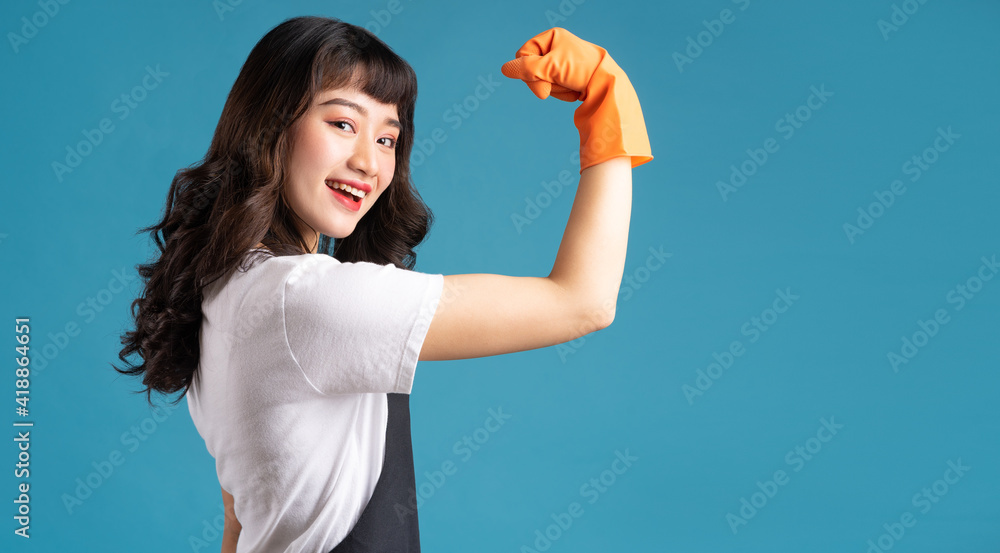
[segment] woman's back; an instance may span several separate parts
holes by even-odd
[[[200,364],[187,396],[192,419],[215,460],[221,486],[234,496],[236,515],[243,525],[238,548],[253,551],[329,551],[351,531],[365,508],[382,471],[388,411],[386,393],[409,394],[420,346],[440,295],[442,276],[367,263],[343,263],[321,253],[279,257],[261,256],[247,272],[239,271],[207,288],[203,305]],[[362,306],[367,315],[359,319],[353,311]]]

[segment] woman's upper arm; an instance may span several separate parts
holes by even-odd
[[[614,306],[592,308],[584,299],[575,297],[549,277],[523,277],[492,274],[445,275],[441,297],[422,345],[419,359],[423,361],[474,358],[528,350],[564,343],[607,326],[613,318]]]

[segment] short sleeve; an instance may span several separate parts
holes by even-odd
[[[291,270],[284,282],[282,314],[287,345],[291,355],[308,382],[322,394],[361,393],[410,393],[420,350],[442,293],[444,275],[418,272],[369,262],[341,262],[325,254],[307,254],[304,261]]]

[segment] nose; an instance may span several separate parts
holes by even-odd
[[[354,148],[349,160],[349,166],[353,169],[360,171],[371,177],[377,176],[378,166],[375,144],[368,137],[364,132],[354,141]]]

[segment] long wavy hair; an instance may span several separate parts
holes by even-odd
[[[256,258],[249,253],[260,242],[275,256],[309,254],[309,246],[294,224],[296,216],[282,198],[291,144],[290,127],[304,114],[320,91],[352,85],[380,102],[395,105],[402,128],[397,142],[395,174],[388,188],[347,237],[338,240],[321,234],[317,251],[345,262],[365,261],[412,270],[416,261],[415,247],[424,240],[434,217],[412,184],[409,161],[414,135],[413,119],[417,92],[416,76],[411,66],[368,30],[333,18],[301,17],[286,20],[268,32],[252,49],[228,96],[207,153],[200,162],[177,172],[171,183],[162,220],[137,232],[149,233],[159,252],[154,261],[136,266],[145,288],[130,306],[135,328],[122,334],[119,358],[125,367],[113,366],[119,373],[141,377],[149,404],[153,390],[165,394],[184,391],[173,403],[177,404],[186,394],[199,363],[203,290],[238,268],[248,270]],[[137,364],[129,360],[135,354],[140,358]]]

